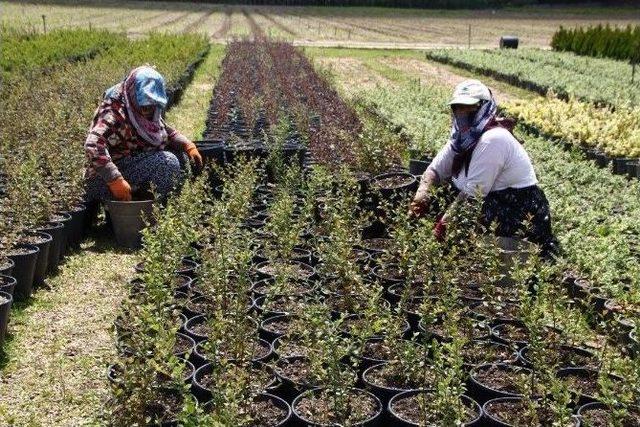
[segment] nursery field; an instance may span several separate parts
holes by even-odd
[[[640,105],[628,62],[533,48],[547,45],[561,19],[574,19],[577,25],[639,22],[635,11],[616,9],[508,9],[489,12],[215,6],[206,4],[114,1],[73,6],[66,2],[4,3],[0,66],[2,75],[0,121],[0,425],[327,426],[492,426],[640,426]],[[204,170],[188,169],[185,183],[163,203],[156,202],[139,251],[117,246],[103,210],[84,199],[84,139],[103,92],[141,63],[153,64],[167,79],[169,103],[165,121],[195,141],[206,162]],[[470,199],[450,215],[444,237],[431,231],[453,195],[438,190],[423,218],[406,212],[424,169],[450,136],[451,110],[447,103],[457,82],[478,77],[491,88],[503,114],[518,120],[515,135],[527,150],[551,208],[553,229],[561,250],[551,258],[539,256],[539,247],[525,240],[499,237],[477,222],[482,201]],[[449,35],[463,33],[469,20],[480,21],[476,43],[487,46],[506,30],[525,32],[527,48],[515,50],[448,50],[423,47],[465,44]],[[48,33],[41,33],[41,14],[47,14]]]
[[[251,33],[251,25],[255,24],[267,35],[304,45],[394,48],[419,48],[449,46],[467,46],[469,26],[472,26],[471,43],[474,47],[496,47],[500,35],[519,34],[525,46],[546,47],[559,25],[583,26],[608,23],[615,26],[623,26],[636,23],[640,18],[638,8],[585,8],[575,7],[529,8],[465,11],[365,8],[250,6],[234,6],[184,2],[104,1],[89,1],[77,2],[44,0],[36,2],[4,1],[0,2],[2,24],[12,27],[31,27],[37,31],[43,31],[42,15],[46,16],[47,29],[89,26],[124,32],[135,37],[151,31],[168,31],[178,33],[204,33],[213,40],[220,42]]]

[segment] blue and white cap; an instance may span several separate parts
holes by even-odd
[[[457,85],[454,91],[452,99],[449,103],[449,105],[461,104],[464,105],[474,105],[482,101],[490,101],[492,98],[491,93],[488,87],[479,81],[474,79],[470,79],[464,81]]]

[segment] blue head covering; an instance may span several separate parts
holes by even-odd
[[[135,74],[135,89],[136,99],[138,106],[147,106],[154,105],[160,107],[161,109],[165,109],[167,104],[167,97],[165,87],[165,81],[162,75],[154,69],[150,67],[140,67]]]
[[[105,93],[105,97],[114,99],[123,98],[130,121],[141,138],[153,145],[158,146],[166,142],[167,134],[162,118],[162,111],[166,108],[167,100],[164,77],[154,69],[148,66],[141,66],[131,71],[123,81],[108,89]],[[152,105],[156,106],[153,117],[148,119],[141,114],[140,107]]]

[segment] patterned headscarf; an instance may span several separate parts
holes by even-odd
[[[167,104],[164,78],[154,69],[148,66],[141,66],[131,71],[123,81],[108,89],[105,93],[105,98],[116,98],[123,97],[126,106],[128,117],[140,137],[152,145],[159,146],[167,141],[167,134],[162,117],[162,113]],[[156,106],[153,118],[149,120],[140,113],[140,106]]]
[[[462,154],[471,150],[475,147],[488,124],[495,119],[497,111],[497,105],[493,97],[488,101],[484,101],[480,108],[476,113],[469,123],[462,124],[462,128],[455,117],[453,120],[451,134],[451,144],[453,151],[457,154]]]

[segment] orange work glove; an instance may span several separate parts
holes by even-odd
[[[113,181],[109,182],[108,185],[110,191],[116,200],[123,201],[132,201],[132,192],[131,188],[129,184],[123,177],[119,177]]]
[[[203,167],[203,159],[197,148],[195,144],[191,142],[188,142],[183,145],[183,149],[187,154],[192,162],[196,165],[199,170]]]

